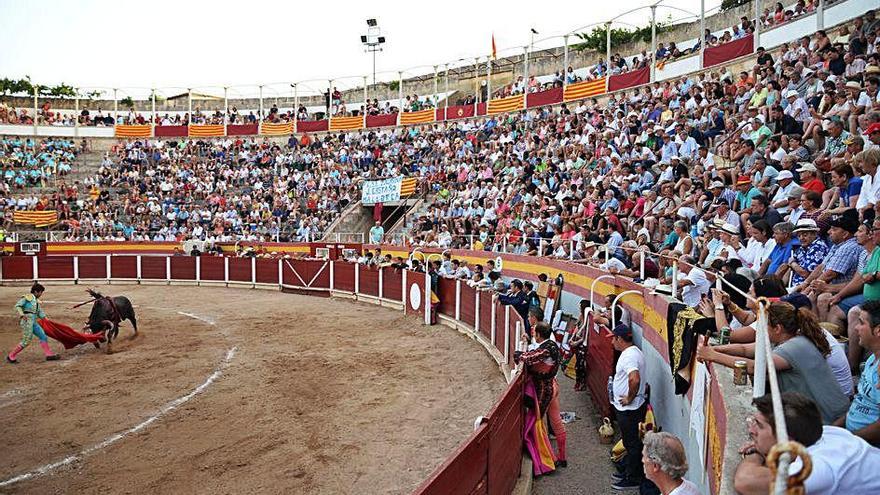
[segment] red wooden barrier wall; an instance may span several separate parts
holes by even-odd
[[[360,294],[379,296],[379,269],[360,267],[345,262],[209,257],[124,255],[119,256],[62,256],[40,257],[15,256],[0,258],[1,281],[28,281],[34,279],[34,260],[39,279],[74,279],[76,274],[85,279],[138,279],[140,265],[140,279],[161,280],[223,282],[228,271],[228,281],[302,287],[325,291],[331,286],[330,263],[333,263],[333,284],[336,289],[354,291],[356,268]],[[466,441],[415,492],[419,494],[509,494],[520,475],[522,450],[523,404],[523,381],[521,375],[516,375],[478,430]],[[478,312],[481,328],[479,332],[503,354],[507,351],[507,364],[512,366],[513,352],[516,341],[516,323],[522,321],[517,313],[499,304],[492,304],[490,293],[481,293],[479,307],[475,306],[476,291],[464,283],[448,279],[439,279],[438,286],[441,313],[454,318],[456,311],[456,293],[460,291],[459,305],[462,323],[473,325]],[[385,298],[396,301],[407,300],[406,311],[423,317],[425,308],[425,277],[424,273],[406,272],[406,288],[403,284],[404,271],[387,268],[382,270],[382,293]],[[418,293],[418,308],[413,305],[413,293]],[[495,333],[491,332],[494,315]],[[106,273],[109,259],[110,273]]]

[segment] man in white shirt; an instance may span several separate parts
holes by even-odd
[[[782,403],[789,439],[804,444],[812,462],[812,471],[805,481],[804,487],[809,495],[841,494],[854,495],[866,495],[880,493],[880,477],[876,476],[876,470],[880,463],[880,450],[843,428],[832,426],[823,426],[821,415],[814,401],[804,395],[789,392],[781,394]],[[748,422],[750,441],[740,448],[743,459],[737,468],[734,479],[734,487],[737,493],[744,495],[768,493],[772,473],[765,463],[766,456],[777,440],[771,395],[767,394],[753,401],[757,411]],[[802,469],[801,459],[796,459],[789,468],[789,474],[793,475]]]
[[[682,289],[682,302],[686,305],[692,307],[697,307],[704,295],[708,294],[711,285],[706,276],[704,271],[696,267],[697,261],[693,256],[688,255],[684,255],[679,258],[679,265],[680,278],[679,285]]]
[[[645,369],[645,359],[640,349],[634,345],[632,330],[627,324],[619,324],[612,330],[612,344],[614,349],[621,352],[613,377],[609,377],[609,400],[615,409],[622,438],[626,453],[624,459],[624,471],[614,476],[613,488],[617,490],[635,489],[639,487],[644,476],[642,461],[642,451],[643,445],[639,432],[639,423],[644,421],[647,407],[645,393],[645,382],[641,377]]]
[[[880,201],[880,167],[877,166],[880,161],[880,149],[871,149],[857,153],[855,162],[860,164],[863,173],[862,180],[862,187],[856,207],[862,215],[868,210],[872,210],[878,201]]]

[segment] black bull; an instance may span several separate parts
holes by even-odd
[[[132,324],[136,336],[137,334],[137,321],[133,307],[129,299],[124,296],[106,297],[97,292],[89,291],[90,295],[95,299],[86,326],[94,333],[104,331],[108,345],[115,339],[119,331],[119,324],[124,320],[129,320]]]

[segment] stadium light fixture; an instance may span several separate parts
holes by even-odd
[[[382,45],[386,44],[386,38],[382,36],[381,31],[375,18],[365,20],[369,29],[366,34],[359,37],[363,45],[366,53],[372,53],[373,61],[373,84],[376,85],[376,53],[383,51]]]

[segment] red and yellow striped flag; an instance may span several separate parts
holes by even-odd
[[[151,137],[152,130],[150,125],[115,125],[115,137]]]
[[[14,223],[21,224],[32,224],[36,227],[43,227],[52,225],[58,222],[57,210],[25,211],[21,210],[14,212]]]
[[[403,197],[409,196],[415,193],[417,182],[417,178],[403,178],[401,181],[401,185],[400,196]]]
[[[189,137],[215,137],[224,136],[225,132],[224,125],[190,125],[188,128]]]
[[[589,81],[584,81],[568,85],[565,87],[563,99],[565,101],[575,100],[600,95],[606,93],[606,77],[601,78]]]
[[[332,130],[352,130],[364,128],[364,116],[355,116],[353,117],[334,117],[330,120],[329,129]]]
[[[436,114],[435,109],[428,109],[414,112],[405,112],[400,114],[400,124],[404,125],[426,123],[434,122]]]
[[[264,122],[260,124],[260,134],[265,135],[289,135],[294,133],[294,125],[292,122],[286,123],[268,123]]]
[[[524,95],[511,96],[511,97],[489,100],[487,108],[487,114],[493,114],[516,111],[524,108]]]

